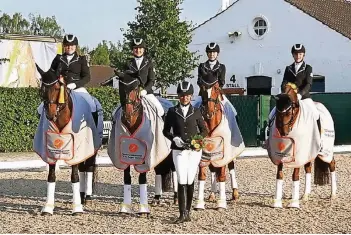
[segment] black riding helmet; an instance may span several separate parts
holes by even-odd
[[[220,52],[220,48],[218,44],[213,42],[209,43],[206,47],[206,53],[212,52],[216,52],[218,53]]]
[[[291,50],[291,52],[292,54],[297,53],[305,53],[305,49],[304,45],[300,44],[294,44]]]
[[[193,95],[194,91],[193,85],[189,82],[187,81],[183,81],[179,83],[177,89],[177,93],[179,96],[192,95]]]
[[[78,38],[74,35],[72,34],[68,34],[64,36],[63,41],[63,45],[76,45],[77,47],[78,43]]]
[[[146,44],[142,38],[135,38],[131,43],[131,47],[132,49],[137,48],[144,48],[144,49],[146,48]]]

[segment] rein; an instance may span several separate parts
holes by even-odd
[[[220,94],[220,88],[214,87],[212,88],[217,92],[217,96],[216,99],[210,97],[202,100],[206,102],[202,102],[200,109],[203,116],[208,120],[209,120],[213,119],[219,110],[218,105],[220,102],[219,98]],[[204,104],[207,103],[212,102],[214,103],[214,110],[211,112],[208,111],[208,107]]]
[[[136,90],[136,97],[138,97],[134,100],[131,100],[129,97],[130,92],[125,94],[126,97],[125,98],[126,101],[122,108],[123,114],[124,119],[126,120],[128,124],[131,124],[131,121],[132,117],[138,114],[142,106],[142,105],[140,101],[139,94],[140,96],[140,90],[137,86],[137,88],[133,90]],[[130,104],[133,106],[133,110],[129,115],[126,111],[126,105],[127,105]]]

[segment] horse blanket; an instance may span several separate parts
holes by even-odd
[[[102,108],[99,102],[95,98],[96,108],[98,111],[98,125],[96,126],[92,115],[90,106],[84,98],[78,93],[72,92],[70,95],[73,104],[72,115],[71,119],[64,129],[60,133],[54,122],[49,121],[46,117],[45,110],[40,106],[38,110],[41,114],[39,124],[34,139],[34,150],[47,164],[54,164],[58,160],[64,160],[69,165],[75,165],[86,160],[95,154],[102,145],[103,121],[103,115]]]
[[[215,167],[221,167],[226,165],[241,154],[245,150],[245,145],[239,128],[235,117],[237,113],[235,109],[228,99],[223,95],[223,99],[221,102],[223,113],[221,122],[212,133],[211,136],[205,137],[205,147],[203,150],[202,159],[199,166],[206,166],[211,164]],[[202,100],[200,96],[192,102],[194,107],[200,107]]]
[[[161,117],[157,115],[156,109],[153,104],[146,99],[142,97],[143,113],[142,122],[137,130],[132,135],[121,121],[123,112],[121,107],[114,111],[113,120],[113,124],[110,139],[108,146],[108,154],[116,168],[124,170],[130,165],[134,165],[135,170],[141,173],[146,172],[151,170],[166,158],[169,154],[171,150],[171,143],[163,134],[164,123]]]
[[[281,137],[275,126],[275,119],[270,128],[270,132],[268,140],[268,154],[272,162],[276,165],[282,163],[289,168],[298,168],[315,159],[319,153],[321,155],[321,159],[326,162],[330,163],[333,157],[333,150],[335,135],[333,119],[328,111],[323,104],[319,103],[317,104],[317,108],[320,113],[321,125],[321,134],[319,131],[316,119],[308,105],[303,102],[299,102],[300,106],[300,111],[290,133],[285,137]]]

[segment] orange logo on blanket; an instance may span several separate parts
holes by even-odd
[[[212,151],[214,148],[214,144],[212,143],[207,143],[205,147],[207,151]]]
[[[129,151],[132,153],[136,153],[134,152],[138,151],[138,146],[135,144],[130,144],[129,147]]]
[[[283,142],[279,142],[278,144],[277,142],[277,146],[279,150],[280,151],[286,150],[285,149],[286,147],[284,143]]]
[[[54,147],[58,149],[60,149],[63,145],[64,144],[62,140],[60,139],[56,139],[54,142]]]

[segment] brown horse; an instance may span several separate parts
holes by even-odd
[[[63,77],[51,70],[44,72],[38,65],[37,68],[42,77],[42,85],[40,89],[40,95],[43,101],[43,107],[45,111],[46,118],[51,124],[52,122],[60,134],[70,121],[72,116],[73,104],[72,99],[70,95],[70,91],[67,87]],[[92,177],[91,185],[82,189],[79,180],[78,170],[84,173],[88,168],[92,172],[96,172],[95,163],[96,153],[84,162],[79,163],[79,165],[72,165],[71,180],[73,192],[73,215],[83,213],[83,208],[82,204],[85,202],[91,202],[91,193],[85,197],[85,189],[89,187],[92,191],[94,177]],[[47,183],[47,200],[45,205],[42,210],[42,215],[49,215],[53,214],[54,204],[55,182],[56,181],[55,170],[56,161],[52,161],[49,166],[49,171]],[[83,179],[85,183],[85,179]]]
[[[282,93],[276,96],[276,106],[275,127],[281,137],[286,137],[292,130],[300,114],[300,104],[297,95],[298,90],[296,85],[292,83],[288,83],[285,87]],[[311,177],[312,161],[315,160],[315,172],[314,176],[316,185],[324,185],[328,183],[329,179],[329,169],[331,173],[332,183],[332,189],[331,198],[335,197],[336,193],[335,159],[333,157],[330,163],[324,162],[321,155],[316,155],[311,161],[304,165],[306,174],[305,179],[305,190],[303,198],[304,200],[308,200],[311,190]],[[273,207],[282,207],[282,198],[283,176],[283,162],[278,165],[276,180],[277,178],[276,187],[276,192]],[[292,199],[288,207],[299,208],[299,178],[300,168],[294,168],[292,178],[293,182]],[[321,127],[319,123],[318,128],[321,133]],[[271,138],[272,132],[269,137]]]
[[[224,111],[221,102],[223,98],[219,84],[217,80],[217,75],[210,73],[203,73],[203,79],[206,83],[200,86],[200,95],[202,99],[201,110],[206,124],[209,131],[208,137],[212,137],[212,135],[215,130],[221,122],[223,113]],[[205,209],[204,194],[204,187],[207,176],[207,166],[209,166],[213,178],[215,173],[216,179],[212,179],[212,191],[209,197],[209,200],[215,200],[215,196],[214,191],[215,191],[216,181],[219,182],[219,187],[220,191],[219,199],[217,202],[217,209],[225,209],[226,207],[225,183],[226,179],[226,166],[219,167],[215,167],[210,163],[209,165],[201,161],[199,169],[198,182],[199,180],[199,192],[197,205],[194,207],[197,209]],[[232,199],[234,200],[238,199],[239,195],[237,185],[233,183],[232,188],[233,186]],[[231,177],[234,177],[235,182],[234,162],[230,162],[228,165],[231,171]],[[208,83],[205,81],[209,81]]]

